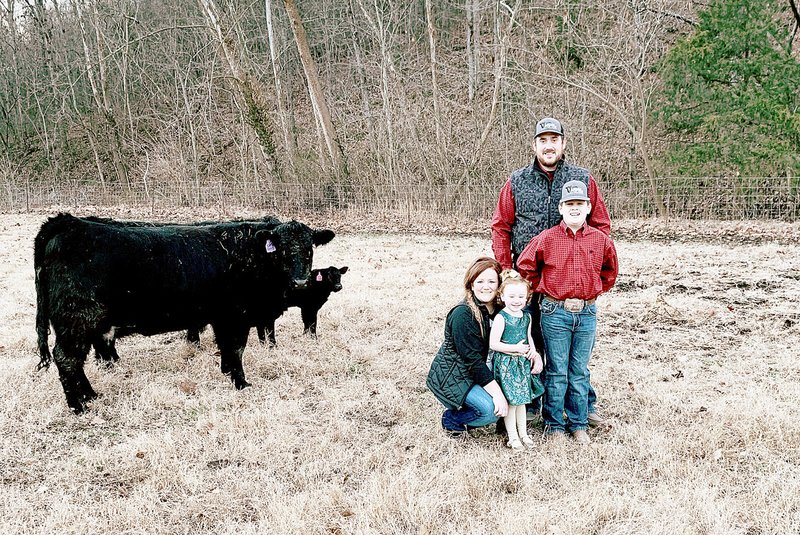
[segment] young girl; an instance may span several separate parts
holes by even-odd
[[[501,275],[502,282],[498,290],[498,296],[504,307],[495,317],[490,333],[489,346],[492,351],[493,373],[508,402],[508,414],[504,420],[508,435],[508,447],[517,450],[522,450],[524,445],[531,448],[535,445],[527,433],[526,420],[526,404],[542,394],[543,388],[539,382],[532,379],[532,374],[538,374],[542,371],[543,363],[541,356],[535,351],[531,335],[531,318],[529,313],[524,310],[529,297],[530,289],[529,283],[514,270],[506,270]]]

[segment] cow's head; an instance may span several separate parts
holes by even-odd
[[[295,221],[279,224],[268,230],[263,230],[256,233],[259,245],[291,282],[291,288],[303,288],[307,285],[311,270],[314,246],[326,244],[334,238],[335,234],[332,230],[325,229],[319,230],[313,229],[302,223]]]
[[[341,275],[348,271],[348,267],[346,266],[339,268],[333,266],[327,267],[329,268],[313,270],[311,275],[311,283],[316,287],[335,292],[342,290]]]

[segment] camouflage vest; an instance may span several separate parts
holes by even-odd
[[[528,166],[513,172],[510,179],[515,205],[515,221],[511,230],[512,255],[515,260],[532,238],[545,230],[558,224],[562,219],[558,209],[563,185],[570,180],[579,180],[588,186],[590,174],[588,170],[568,163],[562,159],[557,165],[552,182],[535,162]]]

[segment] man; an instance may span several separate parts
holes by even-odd
[[[561,219],[559,208],[563,186],[569,181],[577,180],[587,185],[588,195],[592,209],[585,223],[610,236],[611,225],[610,217],[596,182],[588,170],[566,162],[564,156],[566,141],[562,124],[554,118],[545,118],[537,122],[533,147],[535,154],[534,161],[528,166],[514,171],[501,189],[496,210],[492,219],[492,248],[495,257],[504,270],[514,268],[519,255],[532,239],[542,232],[560,223]],[[544,344],[540,326],[540,294],[533,293],[529,307],[532,319],[532,334],[536,351],[544,356]],[[589,391],[589,426],[603,425],[604,420],[595,410],[596,394],[590,384]]]

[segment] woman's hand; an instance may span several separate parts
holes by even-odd
[[[508,413],[508,403],[498,383],[494,380],[483,387],[492,398],[494,406],[494,415],[500,417],[505,417]]]
[[[508,404],[505,397],[502,393],[492,397],[494,405],[494,415],[503,418],[508,415]]]

